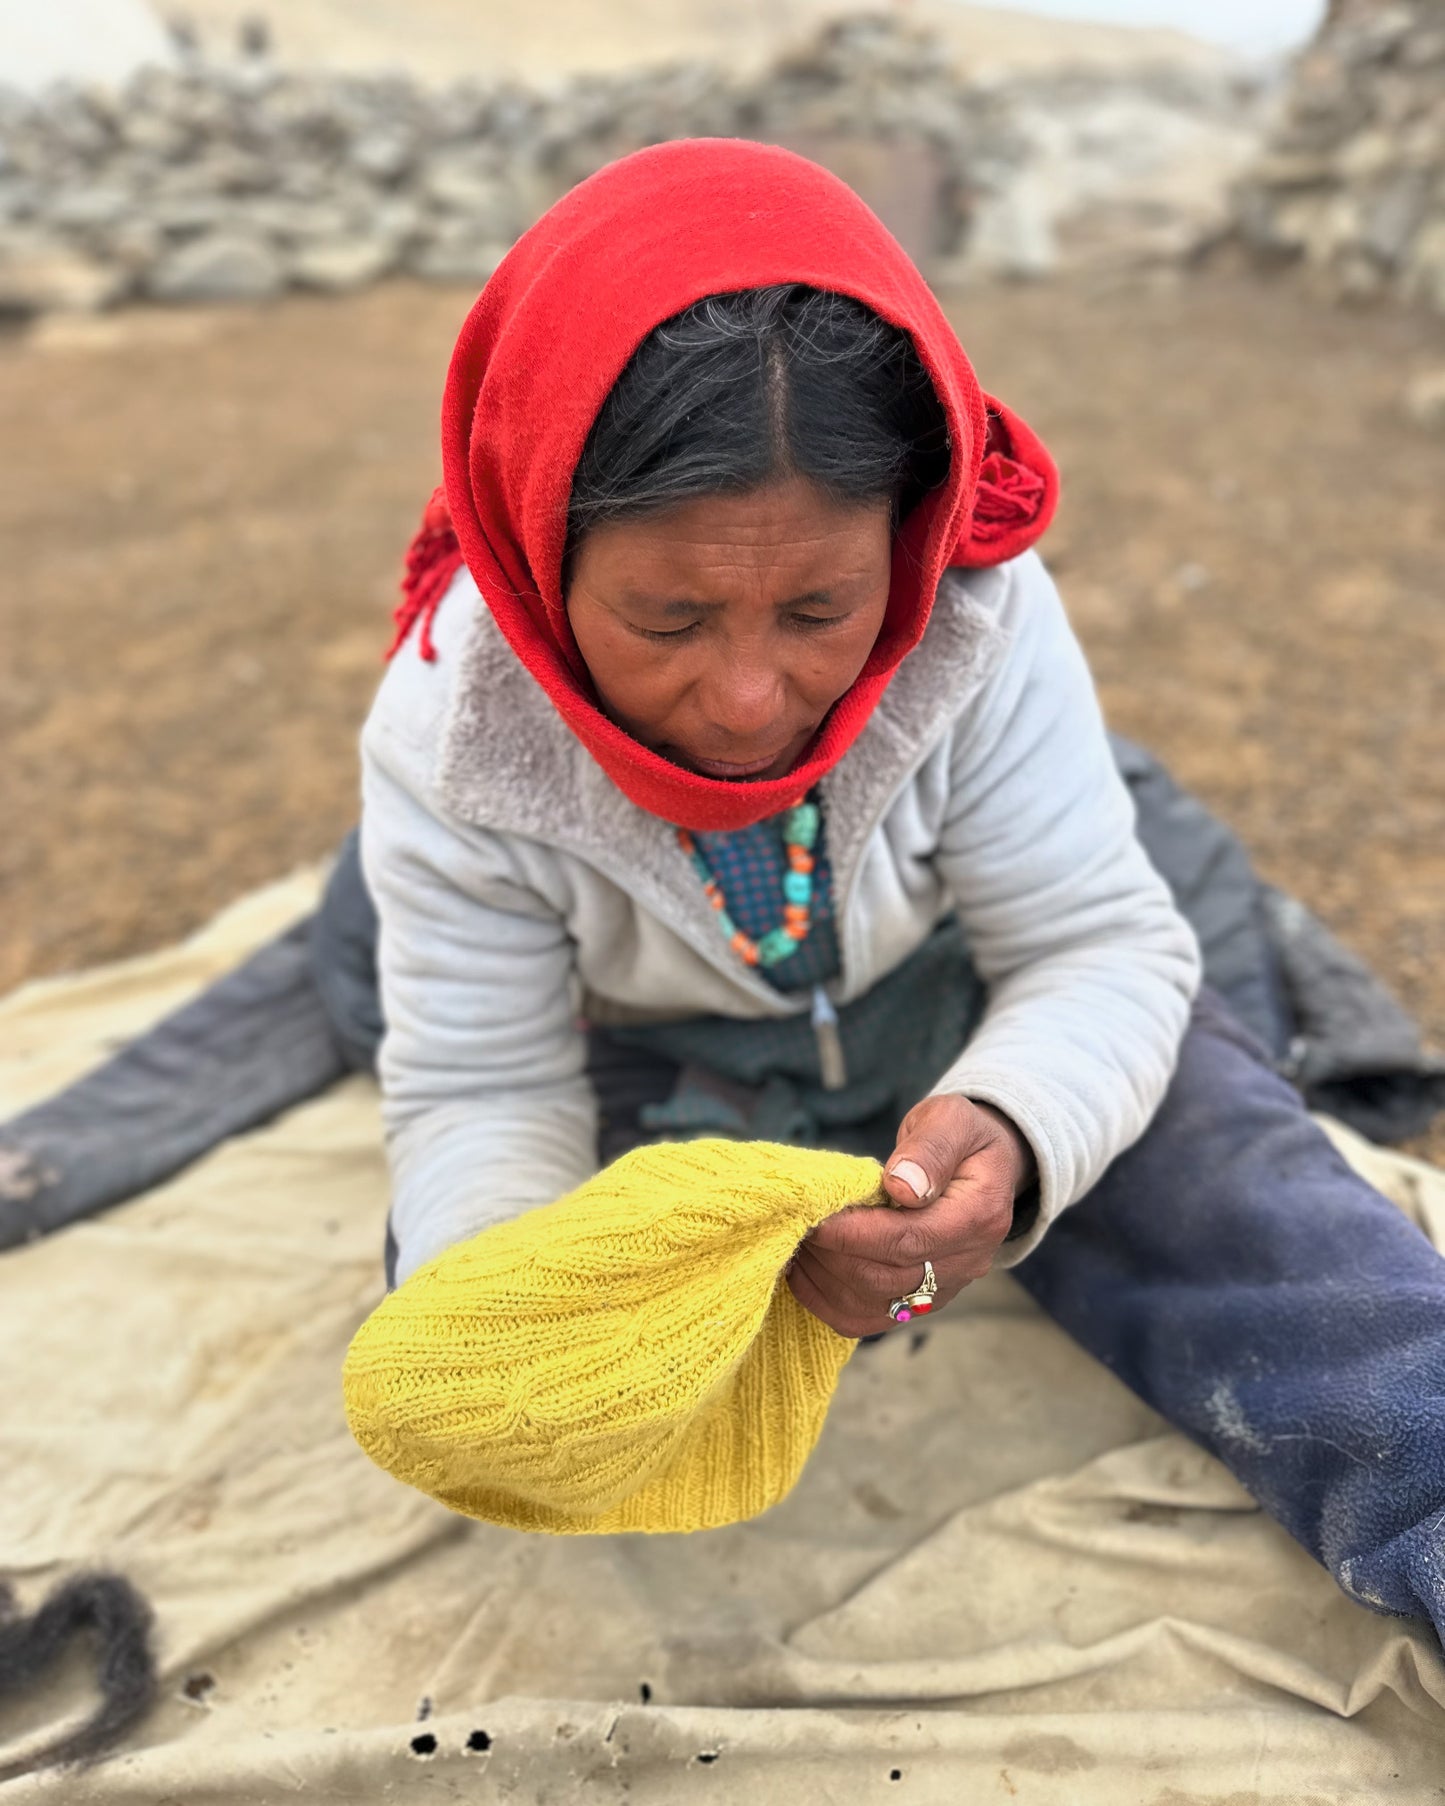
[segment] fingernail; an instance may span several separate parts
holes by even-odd
[[[929,1188],[929,1181],[921,1166],[910,1160],[905,1159],[898,1162],[889,1170],[889,1176],[900,1180],[921,1200],[927,1195]]]

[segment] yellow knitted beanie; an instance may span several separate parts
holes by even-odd
[[[637,1148],[558,1201],[486,1230],[420,1269],[380,1304],[355,1335],[343,1367],[345,1406],[356,1441],[377,1464],[459,1512],[516,1528],[557,1533],[696,1530],[754,1517],[792,1489],[818,1436],[839,1374],[855,1345],[800,1306],[780,1276],[806,1231],[848,1204],[886,1204],[879,1165],[870,1159],[769,1143],[697,1140]]]

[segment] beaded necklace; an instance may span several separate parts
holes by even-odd
[[[755,941],[739,928],[728,913],[722,891],[707,866],[690,832],[678,826],[677,839],[701,880],[721,930],[731,946],[749,966],[772,966],[789,957],[809,933],[815,859],[813,851],[820,829],[820,810],[814,802],[806,801],[785,813],[783,831],[789,868],[783,879],[784,923]],[[821,982],[813,986],[811,1021],[817,1046],[821,1081],[825,1090],[839,1090],[847,1086],[848,1074],[837,1011]]]
[[[723,893],[709,870],[691,834],[685,828],[676,828],[679,844],[694,866],[716,915],[719,927],[733,949],[751,966],[772,966],[789,957],[807,936],[810,928],[814,862],[813,848],[817,840],[821,816],[817,804],[806,800],[786,813],[782,826],[789,868],[783,879],[783,923],[755,941],[738,927],[727,910]]]

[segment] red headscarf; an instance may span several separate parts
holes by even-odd
[[[1058,475],[1043,445],[1013,413],[982,393],[967,357],[919,271],[874,214],[839,178],[787,150],[736,140],[688,140],[652,147],[615,162],[570,191],[516,243],[490,279],[462,328],[451,360],[442,409],[443,488],[435,493],[409,552],[393,653],[420,619],[422,657],[433,658],[429,620],[463,558],[508,642],[594,758],[635,804],[673,823],[694,829],[733,830],[795,804],[852,745],[900,662],[922,637],[940,575],[948,565],[994,565],[1019,554],[1041,536],[1055,508]],[[781,779],[739,782],[694,775],[640,744],[603,714],[565,613],[560,575],[572,478],[592,422],[633,352],[654,327],[707,295],[792,282],[851,296],[911,335],[945,410],[952,452],[948,480],[913,509],[896,538],[889,600],[880,634],[857,680],[832,709],[800,765]]]

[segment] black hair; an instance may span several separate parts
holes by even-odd
[[[146,1600],[125,1576],[107,1572],[81,1572],[59,1583],[31,1616],[19,1615],[9,1585],[0,1582],[0,1698],[7,1699],[32,1687],[60,1661],[76,1638],[89,1638],[95,1648],[100,1701],[91,1718],[42,1749],[0,1761],[0,1783],[42,1767],[89,1761],[100,1755],[152,1708],[158,1693],[158,1675],[152,1635],[152,1612]]]
[[[707,296],[655,327],[635,350],[592,424],[574,475],[568,514],[568,561],[592,527],[710,495],[745,493],[790,474],[806,477],[836,501],[863,503],[888,499],[895,524],[948,475],[949,447],[945,414],[911,337],[853,298],[794,283]]]

